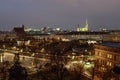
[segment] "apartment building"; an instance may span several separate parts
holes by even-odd
[[[120,63],[120,42],[103,42],[99,44],[95,44],[94,47],[94,51],[95,55],[96,63],[95,67],[97,67],[97,70],[101,72],[104,72],[112,68],[116,65],[119,65]]]

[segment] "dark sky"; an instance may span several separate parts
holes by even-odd
[[[84,26],[86,17],[88,18],[89,25],[89,29],[99,29],[101,25],[103,29],[105,27],[108,29],[120,29],[120,0],[0,0],[0,30],[10,30],[15,26],[21,26],[21,24],[24,24],[25,26],[43,27],[47,26],[52,27],[61,27],[64,29],[71,29],[75,30],[77,24],[80,24],[80,26]]]

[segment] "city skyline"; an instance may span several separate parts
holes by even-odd
[[[102,28],[113,29],[120,29],[119,27],[120,25],[120,12],[118,9],[120,6],[120,1],[118,0],[99,0],[101,1],[95,0],[33,0],[18,0],[20,1],[12,0],[1,0],[0,3],[0,30],[10,30],[14,28],[12,27],[18,27],[22,25],[20,24],[23,24],[27,26],[34,26],[38,28],[39,27],[44,27],[48,26],[53,28],[56,27],[60,27],[64,29],[76,30],[78,23],[82,28],[85,24],[85,19],[88,18],[89,28],[91,30],[98,30],[102,25]]]

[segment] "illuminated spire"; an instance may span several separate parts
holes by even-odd
[[[88,30],[88,19],[86,17],[86,25],[85,26],[87,32]]]

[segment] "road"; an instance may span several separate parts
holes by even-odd
[[[20,61],[22,66],[28,69],[28,71],[31,75],[31,73],[35,73],[39,67],[39,66],[43,65],[42,66],[49,61],[48,59],[44,58],[37,58],[30,56],[20,55]],[[70,61],[66,66],[66,67],[68,70],[72,70],[77,69],[77,71],[80,65],[81,67],[81,64],[85,64],[82,66],[84,67],[83,70],[83,74],[90,78],[92,76],[90,72],[88,71],[91,67],[91,65],[89,64],[87,65],[80,61]],[[14,56],[14,54],[19,52],[12,50],[7,50],[5,51],[4,52],[3,60],[6,61],[8,61],[13,62],[15,54]],[[37,61],[35,65],[35,59]]]
[[[92,76],[92,69],[91,64],[86,64],[86,62],[82,61],[71,61],[65,66],[68,70],[72,71],[76,70],[74,71],[78,70],[76,71],[81,71],[82,69],[82,75],[83,75],[88,78],[91,78]]]
[[[48,59],[42,58],[37,58],[30,56],[20,55],[20,61],[21,65],[27,69],[30,74],[35,73],[41,64],[42,65],[43,65],[49,61]],[[17,52],[15,51],[9,50],[11,51],[8,50],[6,51],[5,51],[1,54],[3,54],[2,59],[2,61],[10,61],[8,62],[13,63],[14,59],[14,55],[15,56],[14,54]],[[36,63],[34,62],[37,61]]]

